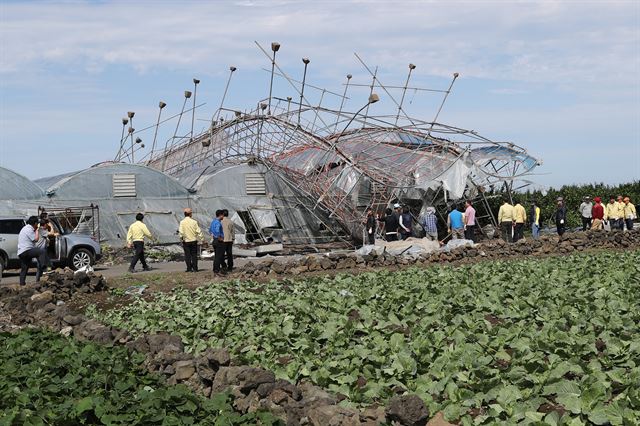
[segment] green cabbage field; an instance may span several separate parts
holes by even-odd
[[[259,422],[264,426],[278,423],[269,413],[240,415],[234,412],[228,394],[219,394],[210,400],[197,395],[184,385],[167,386],[159,376],[148,373],[142,365],[144,355],[136,353],[130,354],[125,347],[106,347],[90,343],[84,343],[49,332],[29,329],[13,334],[0,332],[0,425],[67,425],[90,424],[123,425],[254,425]]]
[[[396,392],[408,391],[420,395],[432,413],[442,410],[448,420],[458,420],[463,424],[636,424],[640,423],[640,250],[514,261],[489,262],[457,267],[413,268],[396,272],[382,271],[265,283],[238,281],[211,284],[192,291],[177,289],[171,293],[158,295],[151,301],[140,299],[125,307],[105,312],[89,311],[101,321],[136,332],[166,331],[181,335],[191,351],[199,352],[206,347],[228,347],[242,361],[274,370],[279,377],[294,381],[304,378],[346,397],[344,404],[363,405],[386,400]]]

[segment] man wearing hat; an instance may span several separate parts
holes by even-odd
[[[591,229],[595,230],[599,230],[603,229],[604,211],[604,207],[601,203],[601,197],[595,197],[594,199],[595,203],[592,208],[592,224]]]
[[[563,197],[557,197],[557,208],[555,214],[555,219],[557,230],[558,236],[562,237],[566,230],[566,219],[567,221],[566,212],[567,214],[566,208]]]
[[[184,219],[180,222],[179,229],[179,233],[183,246],[185,256],[186,272],[198,272],[198,243],[203,241],[203,235],[198,223],[192,217],[192,208],[184,208]]]
[[[582,221],[582,230],[585,231],[591,228],[592,215],[592,211],[593,205],[589,196],[583,197],[583,201],[579,207],[579,211],[581,215]]]

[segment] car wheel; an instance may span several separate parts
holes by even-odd
[[[71,269],[76,270],[86,266],[92,265],[94,262],[94,257],[93,253],[89,250],[84,248],[80,248],[73,251],[69,261]]]

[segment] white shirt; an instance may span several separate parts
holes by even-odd
[[[35,247],[36,237],[34,228],[30,225],[26,224],[21,230],[18,237],[18,253],[17,251],[18,257],[22,253],[30,249]]]

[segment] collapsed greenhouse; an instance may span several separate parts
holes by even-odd
[[[487,202],[488,197],[508,195],[526,186],[533,169],[541,163],[524,149],[510,142],[496,142],[471,131],[438,122],[438,117],[458,76],[456,72],[447,90],[424,89],[443,94],[442,102],[433,120],[428,121],[407,115],[403,101],[408,90],[424,90],[408,86],[415,65],[410,64],[405,86],[384,86],[377,75],[356,56],[373,79],[369,85],[354,84],[348,74],[343,94],[305,84],[308,59],[304,59],[304,74],[301,82],[292,79],[277,64],[275,57],[280,44],[272,43],[272,56],[260,47],[271,62],[270,96],[258,102],[254,109],[242,111],[224,105],[235,67],[231,67],[221,103],[200,133],[194,131],[198,80],[194,79],[193,91],[185,91],[181,111],[168,119],[160,120],[166,102],[160,102],[157,123],[139,131],[133,128],[134,111],[122,119],[122,135],[114,161],[89,168],[83,172],[39,180],[39,185],[47,191],[40,201],[49,206],[97,204],[101,211],[101,239],[112,244],[121,242],[136,212],[143,211],[149,218],[148,222],[163,242],[178,242],[177,229],[183,207],[191,207],[201,226],[207,227],[216,210],[227,208],[236,225],[237,243],[279,242],[304,245],[335,241],[359,242],[362,238],[362,225],[368,206],[380,213],[395,202],[407,206],[418,220],[428,206],[435,207],[443,219],[451,206],[466,199],[475,200],[483,232],[497,225]],[[356,111],[347,110],[348,90],[364,85],[369,92],[367,101]],[[281,79],[299,100],[271,95],[275,76]],[[372,114],[372,105],[381,99],[375,92],[382,90],[393,114]],[[323,106],[323,99],[330,94],[339,99],[339,107]],[[153,130],[153,142],[146,148],[139,136]],[[311,88],[321,90],[319,103],[311,102],[308,92]],[[181,129],[190,122],[191,130],[185,132]],[[401,97],[392,95],[393,89],[400,91]],[[164,138],[164,149],[158,142]]]

